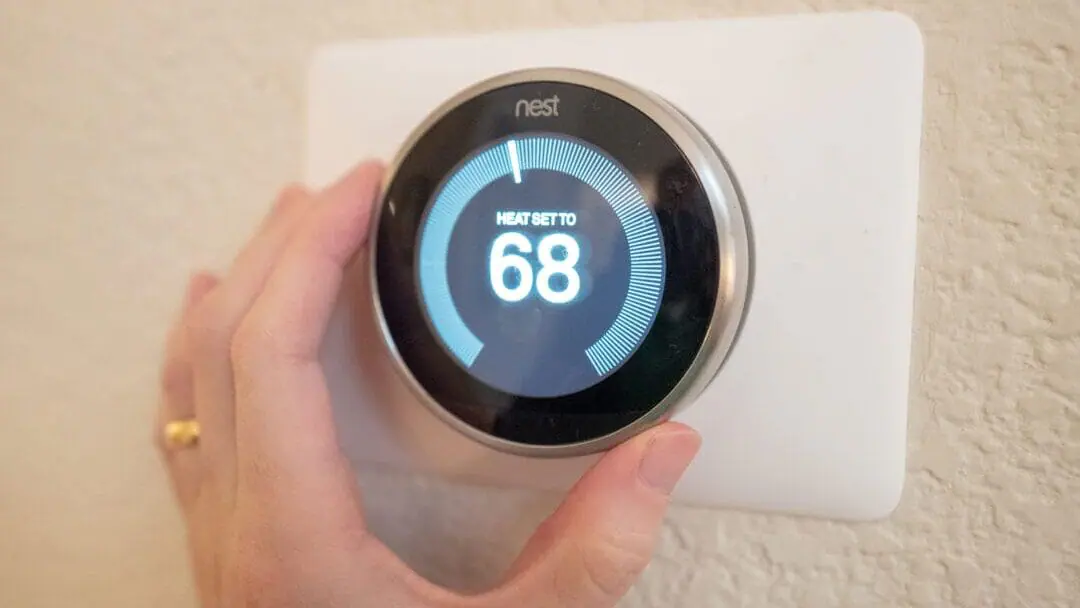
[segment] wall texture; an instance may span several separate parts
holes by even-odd
[[[609,21],[862,8],[872,3],[841,0],[603,0],[266,2],[260,1],[0,0],[0,512],[0,607],[157,607],[192,606],[178,519],[148,439],[161,331],[192,264],[222,265],[281,182],[296,177],[300,164],[302,89],[306,56],[312,46],[330,39]],[[676,510],[670,517],[661,551],[626,606],[1080,606],[1080,140],[1080,4],[1074,0],[898,0],[873,5],[906,11],[919,21],[927,37],[928,75],[925,161],[909,484],[902,505],[890,522],[855,526],[750,514]],[[429,482],[372,475],[364,478],[376,526],[387,541],[432,579],[459,587],[490,581],[549,505],[523,493],[465,491]],[[492,513],[494,527],[475,520],[479,512]]]

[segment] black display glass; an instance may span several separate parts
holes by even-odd
[[[668,395],[690,367],[706,337],[716,304],[720,260],[715,218],[699,178],[672,138],[643,112],[618,98],[582,85],[557,82],[532,82],[495,89],[462,102],[429,126],[401,160],[388,185],[376,235],[375,277],[381,313],[392,344],[420,388],[449,413],[481,432],[509,441],[542,446],[577,443],[608,435],[645,416]]]

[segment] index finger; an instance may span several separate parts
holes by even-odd
[[[382,176],[382,164],[371,162],[362,164],[318,196],[314,206],[285,249],[236,334],[233,345],[233,361],[236,378],[236,399],[238,476],[243,476],[245,465],[273,470],[256,471],[255,479],[288,477],[286,491],[303,496],[309,491],[351,491],[351,487],[327,488],[325,473],[342,471],[342,460],[333,423],[330,401],[317,355],[340,290],[346,266],[364,240]]]
[[[245,324],[260,335],[254,338],[270,342],[260,344],[262,352],[271,357],[286,357],[296,359],[314,359],[317,355],[328,321],[337,299],[346,265],[364,241],[383,172],[382,164],[375,162],[367,162],[359,166],[317,196],[315,207],[286,248],[245,320]]]

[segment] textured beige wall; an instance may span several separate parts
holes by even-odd
[[[0,0],[0,511],[0,607],[167,607],[191,605],[177,518],[148,440],[160,335],[190,263],[221,264],[281,182],[297,175],[300,161],[303,68],[311,46],[332,39],[520,26],[863,7],[870,4],[844,1],[602,0],[266,2],[262,1]],[[911,0],[878,4],[910,13],[927,36],[928,76],[924,190],[909,486],[895,518],[882,524],[853,526],[760,515],[679,510],[671,515],[660,554],[627,606],[1080,606],[1080,23],[1077,0]],[[442,582],[473,586],[489,580],[548,505],[520,492],[475,492],[372,475],[365,479],[375,523],[386,539],[428,575]],[[483,526],[473,515],[487,510],[497,524]]]

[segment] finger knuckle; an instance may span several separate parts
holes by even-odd
[[[238,376],[250,378],[293,362],[296,358],[278,327],[272,321],[264,319],[257,315],[251,315],[242,322],[235,332],[230,351],[231,363]]]
[[[579,562],[578,574],[580,583],[597,595],[604,598],[621,596],[647,566],[651,551],[651,544],[648,537],[630,533],[612,533],[597,535],[579,544],[577,553]]]
[[[268,354],[273,352],[275,348],[274,339],[274,333],[268,323],[255,316],[249,316],[243,320],[237,328],[231,344],[231,356],[234,364],[241,364],[255,356]]]

